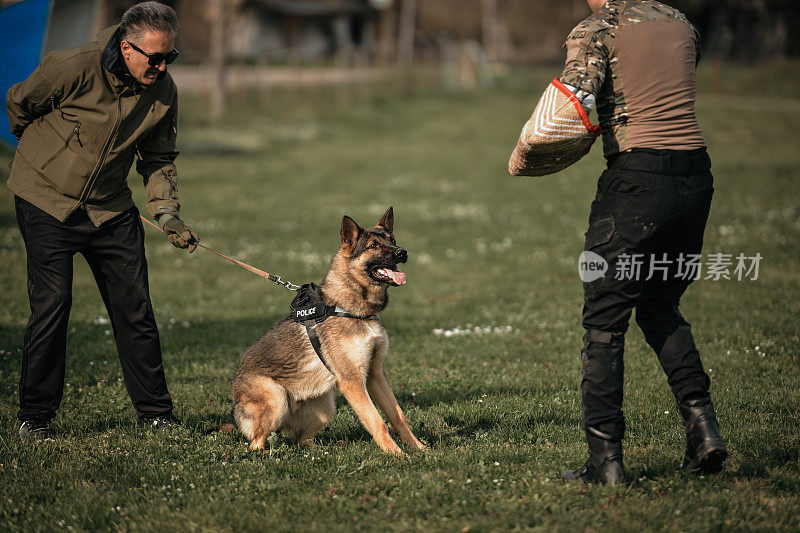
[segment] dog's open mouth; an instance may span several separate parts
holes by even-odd
[[[377,281],[387,283],[391,285],[398,286],[402,285],[406,283],[406,275],[395,267],[379,266],[370,270],[371,277]]]

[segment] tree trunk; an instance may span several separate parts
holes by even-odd
[[[390,63],[392,58],[396,56],[396,35],[395,31],[396,17],[394,8],[388,8],[381,11],[379,20],[378,37],[378,62],[382,64],[386,64]]]
[[[502,60],[501,55],[500,33],[501,33],[500,23],[498,15],[498,0],[481,0],[482,20],[482,43],[483,49],[489,61],[494,62]]]
[[[225,29],[226,23],[226,0],[209,0],[210,4],[211,26],[211,47],[210,51],[211,83],[210,91],[211,95],[211,115],[215,118],[221,118],[226,113],[227,89],[227,75],[226,71],[227,65],[226,42],[225,43],[226,33]]]
[[[401,65],[410,66],[413,62],[413,58],[415,39],[416,17],[416,0],[402,0],[401,5],[398,42],[398,61]]]

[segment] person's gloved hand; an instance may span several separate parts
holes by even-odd
[[[191,253],[197,248],[197,243],[199,239],[192,229],[180,219],[171,215],[163,224],[163,229],[171,243],[176,247],[186,249]]]

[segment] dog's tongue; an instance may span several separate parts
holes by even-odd
[[[402,285],[406,283],[406,276],[403,272],[392,270],[385,268],[380,270],[381,274],[391,279],[394,283],[398,285]]]

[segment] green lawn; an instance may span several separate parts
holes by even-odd
[[[408,285],[391,290],[391,304],[383,316],[393,344],[387,372],[413,430],[431,449],[402,460],[383,456],[340,395],[335,420],[318,435],[319,447],[309,452],[280,437],[273,452],[250,452],[239,434],[204,435],[202,431],[229,420],[229,384],[241,353],[274,321],[288,314],[291,294],[201,249],[188,257],[149,228],[147,246],[153,301],[161,331],[169,389],[187,429],[170,434],[138,433],[125,389],[101,299],[83,259],[77,258],[64,401],[56,421],[63,437],[56,443],[21,443],[16,434],[22,331],[28,316],[24,251],[8,193],[0,201],[0,530],[106,529],[121,530],[247,530],[416,529],[449,531],[527,529],[797,530],[800,526],[800,326],[800,156],[796,128],[800,118],[800,95],[794,83],[752,94],[759,71],[738,68],[702,72],[698,112],[714,165],[716,191],[704,251],[763,256],[757,281],[699,281],[688,291],[681,309],[694,328],[731,455],[722,474],[702,479],[678,472],[684,434],[663,372],[635,326],[631,328],[626,356],[626,467],[637,481],[629,488],[564,485],[557,474],[585,461],[579,398],[582,291],[576,269],[596,180],[603,164],[600,146],[573,168],[545,179],[510,178],[506,171],[508,155],[541,90],[558,69],[513,74],[489,93],[446,93],[398,79],[375,87],[255,91],[236,93],[229,118],[217,125],[204,118],[205,99],[186,95],[182,98],[180,174],[184,216],[206,244],[297,283],[321,280],[336,247],[342,214],[372,226],[390,204],[395,208],[397,242],[409,250]],[[501,328],[484,335],[436,335],[434,329]],[[140,207],[144,200],[138,176],[130,180]],[[0,175],[5,181],[9,153],[0,156]]]

